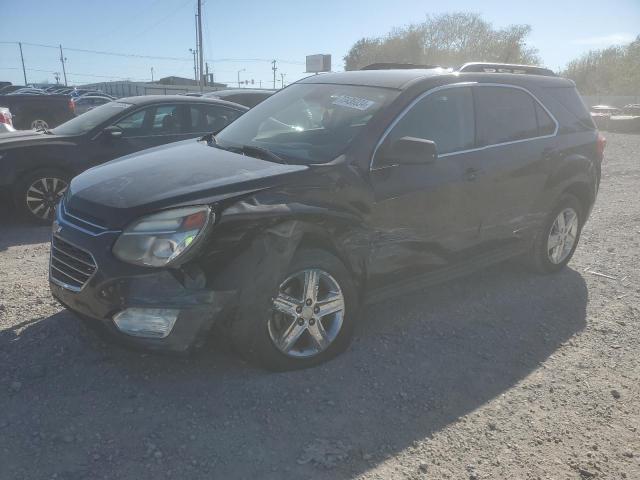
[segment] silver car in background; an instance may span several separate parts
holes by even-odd
[[[109,97],[105,96],[92,96],[88,95],[79,97],[73,100],[75,105],[75,109],[76,115],[80,115],[98,106],[111,102],[113,99]]]

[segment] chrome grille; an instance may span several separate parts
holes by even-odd
[[[74,226],[74,227],[93,235],[98,235],[108,230],[107,228],[100,225],[99,220],[91,218],[84,218],[87,216],[80,216],[81,214],[74,212],[69,212],[64,200],[59,203],[59,207],[61,220]]]
[[[92,255],[86,251],[76,247],[56,236],[53,235],[51,245],[50,268],[50,276],[52,280],[68,289],[75,291],[80,291],[85,285],[96,271],[97,267]]]

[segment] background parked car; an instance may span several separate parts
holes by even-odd
[[[631,133],[640,133],[640,104],[631,104],[625,106],[619,114],[611,115],[609,122],[609,129],[614,132]]]
[[[11,113],[9,109],[4,107],[0,107],[0,133],[14,132],[16,130],[13,126]]]
[[[113,98],[102,96],[84,95],[73,100],[72,101],[74,102],[76,115],[80,115],[96,107],[104,104],[113,101]]]
[[[41,89],[30,87],[24,87],[9,93],[6,95],[46,95],[45,91]]]
[[[39,132],[28,131],[5,134],[0,139],[0,153],[3,173],[0,177],[0,192],[12,198],[17,209],[36,221],[47,222],[51,220],[54,207],[65,190],[71,178],[89,168],[119,157],[144,149],[168,143],[192,138],[219,131],[249,109],[241,105],[215,99],[157,95],[126,98],[99,106],[51,130]]]
[[[212,98],[217,98],[240,104],[250,108],[252,108],[276,92],[276,90],[260,89],[231,89],[227,90],[220,90],[204,94],[205,97]]]
[[[69,96],[59,95],[16,95],[10,94],[0,96],[0,106],[9,108],[13,116],[14,127],[19,130],[30,129],[46,129],[55,127],[67,121],[75,116],[74,105]]]
[[[591,107],[590,112],[591,117],[596,125],[600,130],[609,130],[609,120],[612,115],[616,115],[620,113],[621,109],[617,107],[606,105],[596,105]]]
[[[18,85],[7,85],[5,86],[0,88],[0,95],[5,95],[14,91],[15,91],[25,87],[24,86]]]

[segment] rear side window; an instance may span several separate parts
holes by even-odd
[[[495,87],[480,87],[476,89],[476,102],[478,125],[478,135],[480,143],[484,145],[491,145],[532,138],[539,136],[535,107],[536,103],[532,97],[522,90],[506,87]]]
[[[456,88],[449,88],[432,93],[421,100],[408,111],[401,119],[389,134],[389,141],[393,142],[403,137],[408,136],[434,141],[439,155],[473,148],[475,136],[473,97],[470,87],[458,87]]]
[[[561,122],[565,131],[576,131],[593,130],[596,128],[589,111],[578,92],[574,87],[550,87],[545,89],[570,115],[566,122]]]

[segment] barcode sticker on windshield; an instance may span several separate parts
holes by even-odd
[[[340,95],[335,98],[332,103],[334,105],[365,111],[377,103],[368,99],[356,97],[345,95]]]

